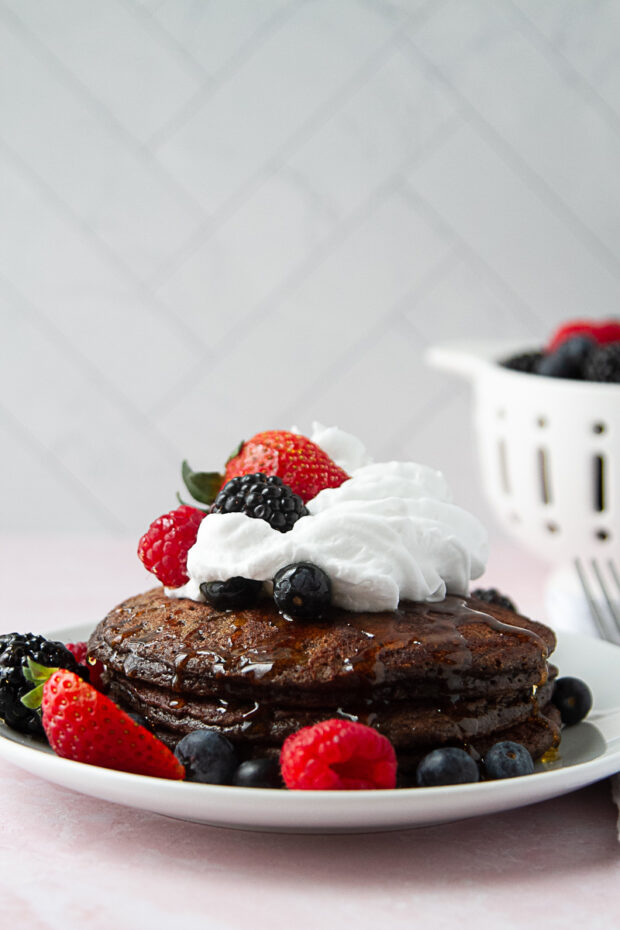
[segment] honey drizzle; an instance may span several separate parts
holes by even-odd
[[[536,690],[546,679],[547,647],[534,631],[502,622],[490,614],[470,607],[462,597],[448,596],[444,601],[426,605],[421,616],[419,603],[403,602],[396,611],[363,615],[363,626],[358,625],[355,613],[338,612],[337,621],[353,632],[356,645],[352,653],[341,656],[340,680],[351,680],[370,696],[368,708],[339,708],[338,714],[371,725],[378,715],[373,708],[384,702],[372,700],[373,689],[385,681],[387,669],[385,660],[388,653],[417,647],[425,652],[425,660],[437,667],[448,691],[458,692],[460,677],[473,666],[473,654],[460,627],[474,623],[482,623],[503,634],[535,644],[543,661],[541,680],[531,689],[532,716],[544,722],[536,697]],[[284,615],[267,614],[263,622],[267,624],[265,642],[247,648],[243,645],[244,631],[248,618],[242,614],[235,616],[225,656],[211,650],[196,648],[195,641],[201,625],[198,618],[187,620],[161,603],[163,622],[156,629],[139,635],[142,626],[139,611],[111,642],[116,646],[133,635],[137,644],[147,644],[177,627],[174,637],[180,644],[171,678],[171,690],[177,694],[169,701],[171,708],[183,708],[184,702],[177,693],[183,690],[184,672],[197,656],[212,656],[211,671],[215,676],[224,678],[232,673],[253,680],[278,676],[304,661],[308,644],[315,642],[328,627],[330,623],[301,624]],[[255,705],[246,715],[241,729],[263,728],[272,712],[255,701]],[[476,719],[461,718],[463,737],[473,736],[476,729]],[[133,678],[133,664],[130,660],[125,672]]]

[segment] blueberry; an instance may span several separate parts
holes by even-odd
[[[483,759],[486,776],[490,779],[500,779],[532,774],[534,770],[534,764],[528,749],[521,744],[510,741],[502,741],[493,745]]]
[[[536,369],[538,374],[554,377],[577,379],[583,379],[586,362],[595,344],[593,340],[586,336],[576,336],[562,343],[555,351],[544,356],[539,362]]]
[[[261,592],[262,582],[237,576],[225,581],[213,581],[200,584],[200,590],[207,603],[219,610],[240,609],[252,606],[257,600]]]
[[[234,775],[233,782],[235,786],[259,788],[283,788],[278,760],[268,758],[260,758],[246,761],[239,766]]]
[[[212,730],[200,729],[189,733],[178,742],[173,753],[185,767],[186,780],[214,784],[230,784],[238,764],[235,751],[229,740],[221,734]]]
[[[288,565],[278,571],[273,580],[273,595],[275,603],[279,610],[298,619],[321,619],[326,613],[331,602],[331,583],[327,574],[320,568],[312,563],[306,562],[300,562]]]
[[[552,702],[560,712],[562,722],[568,726],[573,725],[584,719],[591,709],[593,701],[592,694],[588,686],[581,679],[567,676],[556,680],[552,698]]]
[[[460,748],[452,747],[444,747],[435,750],[426,755],[418,765],[416,773],[416,783],[418,787],[425,787],[466,783],[479,781],[480,775],[477,764],[470,755]]]

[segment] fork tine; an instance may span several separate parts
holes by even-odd
[[[616,628],[616,632],[620,635],[620,608],[617,601],[613,600],[610,594],[608,585],[604,583],[601,572],[597,563],[593,561],[593,567],[601,585],[601,589],[605,598],[610,614],[614,622]],[[620,580],[614,563],[611,559],[607,562],[609,573],[613,577],[620,595]]]
[[[613,560],[610,559],[608,563],[609,569],[612,576],[615,582],[617,589],[619,597],[620,595],[620,575]]]
[[[604,640],[613,641],[616,639],[608,628],[606,622],[597,602],[594,597],[587,579],[586,574],[580,559],[576,558],[574,563],[588,606],[592,617],[600,635]]]

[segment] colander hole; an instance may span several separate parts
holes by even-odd
[[[599,529],[601,530],[596,531],[595,535],[598,540],[603,541],[608,541],[610,538],[610,533],[603,529]]]
[[[606,508],[606,465],[605,458],[601,455],[597,455],[593,457],[593,480],[594,502],[594,508],[596,512],[603,512]]]
[[[547,418],[543,416],[539,416],[536,421],[539,428],[546,428],[548,424]]]
[[[601,434],[606,432],[606,427],[605,423],[598,422],[592,425],[592,431],[596,434]]]
[[[538,448],[537,453],[539,480],[540,494],[543,504],[547,505],[551,503],[552,499],[550,475],[549,462],[549,457],[547,451],[543,448]]]
[[[506,495],[510,495],[511,491],[508,468],[508,462],[506,446],[504,440],[500,440],[498,444],[498,454],[499,472],[501,487]]]
[[[552,522],[548,522],[546,526],[547,531],[554,534],[559,532],[560,528],[558,524]]]

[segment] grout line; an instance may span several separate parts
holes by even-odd
[[[202,230],[198,230],[192,241],[179,252],[148,281],[153,288],[158,288],[167,280],[211,237],[217,233],[218,229],[235,215],[251,196],[265,184],[303,144],[307,142],[354,96],[371,80],[398,47],[403,23],[396,28],[385,41],[335,93],[311,115],[305,123],[297,129],[263,165],[237,189],[211,217],[211,223]],[[416,26],[422,25],[428,15],[437,8],[437,0],[429,0],[422,8],[404,19],[406,24],[416,21]],[[442,6],[448,0],[439,0]]]
[[[35,325],[57,346],[61,354],[70,359],[85,376],[115,408],[121,411],[129,420],[137,431],[148,434],[153,442],[160,448],[162,454],[171,461],[176,461],[176,448],[151,420],[148,414],[135,407],[134,402],[121,391],[114,382],[108,380],[98,367],[70,342],[64,334],[39,307],[26,297],[4,276],[0,274],[0,286],[4,289],[11,304],[18,307],[20,311],[30,317]]]
[[[72,95],[77,96],[86,106],[121,142],[143,161],[148,161],[153,169],[187,207],[204,219],[208,219],[208,213],[161,163],[148,148],[124,126],[98,97],[71,71],[62,62],[25,24],[13,11],[8,9],[0,0],[0,19],[32,56],[58,79]]]
[[[301,0],[300,3],[291,2],[270,16],[237,50],[229,60],[209,76],[209,86],[200,88],[172,117],[148,138],[147,145],[155,153],[196,114],[212,95],[220,89],[265,43],[268,39],[297,14],[300,6],[308,4],[312,0]],[[188,56],[192,57],[191,52],[187,52]]]
[[[437,389],[436,393],[424,404],[416,410],[415,414],[409,419],[399,425],[398,431],[393,434],[392,438],[382,443],[380,448],[389,448],[398,447],[402,439],[403,434],[411,435],[428,421],[432,416],[436,416],[438,406],[443,406],[454,399],[454,387],[446,385]]]
[[[402,37],[402,44],[416,62],[426,68],[428,72],[452,97],[458,105],[462,117],[479,136],[492,148],[495,153],[551,211],[560,220],[586,245],[588,249],[615,278],[620,280],[620,260],[612,250],[593,232],[536,171],[519,154],[487,120],[474,105],[469,102],[437,65],[433,63],[415,43],[411,37]]]
[[[298,266],[294,268],[276,288],[256,305],[250,318],[240,320],[226,337],[229,342],[249,334],[277,309],[280,303],[297,290],[333,253],[334,249],[342,245],[377,209],[386,197],[400,189],[402,172],[411,169],[421,161],[427,158],[445,143],[458,128],[458,118],[451,115],[413,155],[409,154],[397,168],[351,213]],[[196,365],[185,381],[187,388],[194,386],[204,372],[204,366]],[[173,390],[160,403],[164,410],[170,410],[178,401],[178,391]]]
[[[23,423],[13,416],[0,400],[0,415],[6,428],[15,438],[19,444],[38,459],[46,472],[51,472],[77,499],[82,507],[83,506],[101,522],[103,528],[116,534],[127,532],[129,528],[120,521],[92,492],[52,451],[48,449],[25,427]]]
[[[200,62],[191,55],[187,51],[171,32],[169,32],[143,4],[129,0],[117,0],[117,2],[147,30],[160,41],[166,44],[178,59],[181,64],[190,71],[195,79],[202,82],[210,80],[210,75]]]
[[[286,407],[277,416],[282,422],[295,418],[295,410],[307,403],[316,395],[318,389],[326,379],[344,373],[368,347],[373,346],[393,320],[398,320],[404,307],[414,306],[422,300],[426,294],[432,291],[435,285],[455,263],[456,250],[450,246],[446,253],[422,278],[416,285],[403,296],[399,297],[389,310],[365,333],[353,342],[349,342],[343,352],[310,384],[306,384],[302,392],[296,394],[294,405]]]
[[[553,44],[528,15],[523,12],[513,0],[506,0],[507,5],[522,34],[546,59],[551,66],[561,75],[563,79],[579,92],[582,97],[598,111],[615,134],[620,136],[620,115],[606,99],[601,95],[584,74]]]
[[[0,153],[18,174],[41,195],[42,199],[53,205],[56,210],[78,230],[83,239],[98,252],[105,262],[112,265],[138,295],[148,309],[153,311],[183,339],[194,348],[198,345],[201,351],[210,354],[210,350],[203,342],[201,336],[171,310],[162,300],[152,293],[139,275],[135,273],[101,237],[97,234],[93,228],[74,212],[73,208],[38,174],[0,137]]]
[[[447,220],[437,211],[436,207],[426,200],[411,186],[411,182],[403,176],[401,192],[413,209],[424,214],[428,220],[432,222],[442,230],[444,234],[452,239],[458,249],[460,257],[470,265],[481,271],[495,290],[501,291],[503,299],[517,320],[521,320],[526,315],[537,330],[544,325],[544,321],[512,288],[493,267],[488,264]]]

